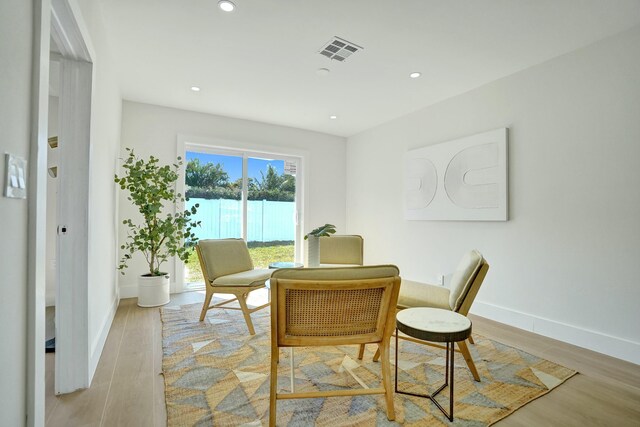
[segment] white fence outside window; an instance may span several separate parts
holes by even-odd
[[[248,213],[247,218],[247,242],[295,241],[295,202],[249,200],[247,204]],[[195,221],[201,221],[201,226],[192,230],[199,239],[241,238],[242,204],[241,200],[191,198],[186,203],[186,208],[189,209],[198,202],[199,206],[197,214],[192,217]]]

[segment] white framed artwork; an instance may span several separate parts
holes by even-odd
[[[508,128],[503,128],[408,151],[405,155],[404,164],[404,204],[405,220],[447,220],[504,221],[508,220],[508,170],[507,166],[508,154],[507,150]]]

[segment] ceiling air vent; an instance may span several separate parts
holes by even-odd
[[[348,57],[359,51],[363,49],[362,47],[338,37],[334,36],[331,40],[322,47],[319,52],[320,54],[329,58],[333,60],[341,61],[345,61]]]

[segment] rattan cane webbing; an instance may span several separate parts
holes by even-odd
[[[286,336],[312,336],[323,337],[356,335],[374,333],[376,330],[381,303],[385,288],[370,288],[368,289],[329,290],[287,289],[285,294],[286,316]]]

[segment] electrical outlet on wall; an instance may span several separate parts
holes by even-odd
[[[438,279],[438,283],[440,286],[444,286],[444,276],[443,274],[439,274],[437,278]]]

